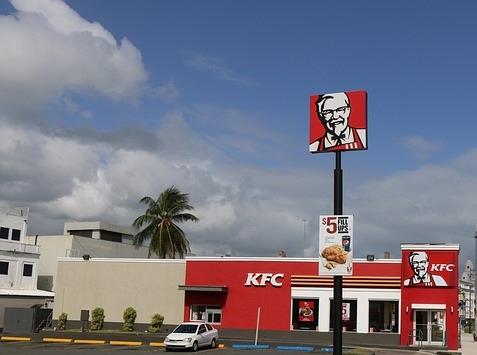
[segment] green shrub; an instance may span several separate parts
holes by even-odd
[[[134,323],[137,316],[137,314],[136,310],[132,307],[128,307],[124,310],[123,314],[123,318],[124,322],[122,328],[123,331],[133,331],[134,329]]]
[[[164,320],[164,318],[162,315],[158,314],[154,314],[152,317],[150,327],[149,325],[148,332],[154,333],[159,332]]]
[[[65,330],[66,328],[67,317],[67,313],[63,313],[65,312],[61,313],[58,319],[57,328],[59,330]]]
[[[100,307],[96,307],[96,308],[92,310],[92,318],[90,328],[92,330],[101,330],[103,327],[103,325],[105,317],[104,313],[104,309]]]

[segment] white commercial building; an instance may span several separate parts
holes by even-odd
[[[47,300],[52,300],[54,295],[52,292],[43,291],[37,289],[38,264],[39,256],[39,247],[25,243],[25,237],[27,229],[28,219],[28,208],[0,208],[0,328],[3,327],[4,314],[5,308],[11,307],[28,308],[37,305],[44,305]]]
[[[64,225],[64,235],[31,235],[26,237],[27,243],[40,247],[40,253],[38,269],[38,288],[50,291],[55,291],[55,282],[57,271],[58,258],[70,257],[81,258],[148,258],[148,247],[135,247],[132,242],[135,231],[132,227],[123,226],[97,221],[91,222],[66,222]]]

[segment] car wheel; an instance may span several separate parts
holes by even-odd
[[[168,352],[171,350],[170,348],[166,347],[165,346],[165,351]]]
[[[196,340],[193,344],[192,349],[195,353],[198,349],[198,343]]]
[[[216,341],[216,340],[214,337],[211,342],[211,347],[212,349],[216,348],[216,344],[217,346]]]

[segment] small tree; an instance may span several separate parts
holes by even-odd
[[[133,331],[134,329],[134,323],[137,316],[137,314],[136,310],[132,307],[128,307],[124,310],[123,314],[123,318],[124,322],[122,328],[123,331]]]
[[[104,313],[104,309],[100,307],[97,307],[92,310],[92,317],[90,329],[93,330],[101,330],[103,327],[103,325],[105,317]]]
[[[61,313],[58,319],[57,328],[57,329],[61,330],[65,330],[66,328],[67,317],[67,313],[63,313],[65,312]]]
[[[150,327],[149,325],[148,332],[154,333],[159,332],[164,320],[164,318],[162,315],[158,314],[154,314],[152,317]]]

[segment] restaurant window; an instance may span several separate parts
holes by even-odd
[[[0,275],[8,275],[9,264],[8,262],[0,261]]]
[[[356,331],[357,317],[357,300],[342,300],[342,330],[347,331]],[[334,305],[333,300],[330,300],[330,330],[334,329]]]
[[[191,305],[191,315],[190,320],[194,320],[206,321],[210,323],[220,324],[222,315],[222,307],[214,305]]]
[[[319,300],[315,299],[293,299],[292,310],[292,321],[293,329],[308,330],[316,330],[318,325],[318,320]]]
[[[399,328],[398,321],[398,301],[369,301],[369,332],[392,332],[397,333]]]
[[[0,239],[8,239],[9,232],[9,228],[1,227],[0,228]]]
[[[11,240],[16,241],[20,241],[20,235],[21,231],[17,229],[12,229],[12,235]]]

